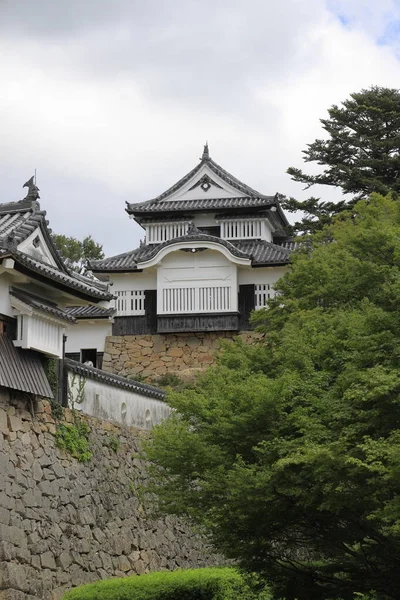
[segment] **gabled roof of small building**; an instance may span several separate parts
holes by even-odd
[[[77,274],[67,268],[52,239],[52,233],[48,226],[46,218],[46,211],[41,210],[36,186],[33,185],[34,191],[30,188],[27,196],[22,200],[0,204],[0,258],[12,257],[20,268],[30,272],[73,291],[83,295],[90,300],[109,300],[114,297],[108,290],[108,286],[99,281]],[[48,250],[55,264],[47,263],[37,256],[30,255],[20,250],[19,246],[37,229],[39,229],[45,241]]]
[[[229,250],[230,253],[239,258],[250,259],[252,266],[272,266],[288,264],[290,261],[290,250],[280,245],[268,242],[264,240],[236,240],[228,241],[202,232],[194,226],[186,235],[178,238],[174,238],[160,244],[144,245],[132,251],[112,257],[90,262],[90,268],[95,272],[123,272],[141,270],[141,264],[150,260],[156,256],[163,248],[183,242],[211,242],[222,246]]]
[[[247,209],[267,209],[275,206],[284,227],[288,223],[279,203],[279,195],[265,195],[244,183],[214,161],[209,154],[208,144],[206,144],[200,162],[187,174],[167,190],[153,199],[139,203],[127,203],[126,211],[140,222],[142,217],[150,214],[167,213],[178,213],[196,211],[225,211],[230,209],[242,211]],[[190,184],[193,179],[193,184],[187,191],[199,190],[198,198],[187,198],[177,199],[176,194]],[[222,189],[222,185],[212,179],[214,175],[221,183],[225,183],[232,192],[232,196],[228,197],[224,194],[217,195]],[[212,190],[209,198],[208,196],[209,190]],[[207,192],[207,197],[203,196]]]
[[[38,200],[32,200],[28,197],[20,201],[0,204],[0,247],[16,247],[31,235],[36,229],[40,228],[52,256],[60,270],[67,272],[66,267],[60,255],[51,238],[51,231],[48,227],[48,220],[46,220],[46,211],[41,210]]]

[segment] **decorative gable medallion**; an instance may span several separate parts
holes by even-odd
[[[213,186],[214,186],[220,189],[224,189],[220,185],[213,180],[206,174],[205,174],[188,190],[190,191],[198,187],[200,187],[204,192],[208,192],[209,189]]]

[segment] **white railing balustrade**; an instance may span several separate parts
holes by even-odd
[[[255,284],[255,311],[265,307],[266,304],[269,299],[274,298],[277,292],[273,288],[271,284]]]
[[[208,286],[206,287],[176,288],[166,288],[162,290],[162,306],[158,314],[208,313],[225,312],[232,310],[231,291],[231,286]]]
[[[133,315],[137,316],[141,315],[145,315],[145,294],[144,290],[128,290],[126,291],[116,291],[115,294],[117,297],[115,301],[116,316],[129,316]]]
[[[231,288],[228,286],[221,286],[217,287],[205,287],[199,288],[199,312],[213,312],[230,311],[230,304]]]
[[[224,220],[220,222],[221,226],[221,239],[257,239],[262,237],[262,221],[254,219],[235,219],[231,220]]]
[[[184,313],[195,312],[195,288],[168,288],[163,290],[163,313]]]
[[[189,226],[189,222],[174,222],[172,223],[164,223],[150,224],[146,225],[146,239],[148,244],[160,243],[179,237],[186,235]]]

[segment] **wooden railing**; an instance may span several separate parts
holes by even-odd
[[[226,239],[253,239],[262,237],[262,224],[261,220],[251,219],[234,219],[230,220],[225,220],[221,221],[221,238]]]
[[[116,316],[145,315],[145,308],[144,304],[145,298],[145,294],[144,290],[129,290],[125,291],[118,291],[114,293],[117,297],[115,301]]]
[[[176,222],[172,223],[166,223],[148,224],[146,227],[146,238],[148,244],[161,243],[175,238],[180,237],[186,234],[189,226],[189,222]]]
[[[162,290],[162,306],[158,314],[206,313],[227,312],[232,311],[231,290],[231,286],[208,286],[206,287],[174,288],[167,288]]]
[[[255,284],[255,310],[258,310],[264,307],[269,299],[275,297],[276,293],[271,284]]]

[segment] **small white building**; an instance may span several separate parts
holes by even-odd
[[[112,329],[114,335],[211,331],[237,331],[249,328],[249,316],[252,310],[261,308],[274,293],[274,285],[287,269],[293,244],[287,234],[288,223],[279,203],[279,194],[267,197],[240,181],[212,160],[206,144],[199,164],[169,189],[154,199],[137,204],[127,204],[127,212],[145,230],[145,240],[140,247],[117,256],[92,262],[90,266],[97,277],[112,284],[116,310]]]
[[[114,297],[107,285],[93,278],[80,275],[68,269],[55,247],[46,219],[46,213],[40,209],[38,189],[32,179],[27,183],[28,195],[21,201],[0,204],[0,392],[5,391],[8,397],[19,393],[24,398],[32,400],[37,396],[52,398],[53,394],[43,366],[43,357],[62,359],[66,345],[81,348],[76,357],[79,361],[92,363],[92,367],[67,359],[61,366],[60,389],[70,389],[63,397],[74,404],[78,395],[74,383],[77,377],[85,393],[80,395],[80,409],[92,415],[147,429],[167,416],[171,410],[163,401],[165,393],[157,388],[108,374],[95,367],[100,365],[106,336],[111,333],[114,309],[109,306]]]

